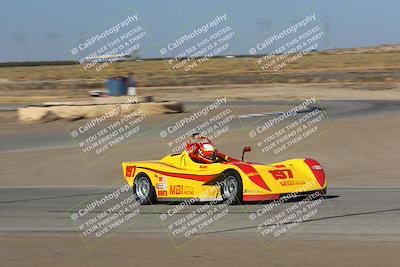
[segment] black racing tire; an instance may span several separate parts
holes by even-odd
[[[133,194],[134,194],[137,201],[141,202],[141,204],[146,205],[157,203],[156,191],[149,178],[145,173],[139,173],[135,178],[133,186]]]
[[[232,170],[227,171],[223,173],[223,178],[221,188],[221,195],[223,199],[224,202],[228,202],[232,205],[237,205],[242,203],[243,201],[243,189],[242,180],[240,176],[237,172]]]

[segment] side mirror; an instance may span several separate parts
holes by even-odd
[[[249,146],[245,146],[247,147],[244,147],[242,152],[242,156],[241,160],[244,161],[244,155],[246,152],[250,152],[251,151],[251,147]]]

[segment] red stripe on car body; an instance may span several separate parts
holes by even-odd
[[[186,174],[178,173],[166,172],[153,169],[149,168],[142,167],[138,167],[138,168],[145,169],[152,171],[159,174],[166,175],[172,177],[178,178],[189,179],[198,181],[207,182],[215,178],[218,175],[202,175]]]
[[[273,194],[269,195],[244,195],[243,197],[243,201],[263,201],[272,200],[276,200],[280,198],[280,195],[278,194]]]
[[[256,184],[262,188],[266,190],[271,191],[263,179],[254,167],[249,164],[240,162],[231,162],[227,164],[230,164],[234,165],[240,168],[249,178],[252,182]]]

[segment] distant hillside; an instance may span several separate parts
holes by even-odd
[[[321,53],[328,54],[351,54],[372,53],[385,53],[396,52],[400,52],[400,45],[382,45],[378,46],[368,47],[354,48],[334,49],[327,50]]]
[[[335,54],[339,55],[342,54],[351,54],[374,53],[381,53],[400,52],[400,44],[398,45],[384,45],[369,47],[354,48],[332,49],[327,50],[320,52],[316,52],[319,54],[326,54],[330,55]],[[25,67],[34,66],[53,66],[74,65],[78,65],[80,62],[72,61],[28,61],[24,62],[0,62],[0,67],[22,67],[27,66]],[[251,58],[254,56],[246,55],[236,55],[235,58]],[[161,58],[153,58],[149,59],[142,59],[145,61],[157,61],[164,60]],[[218,56],[217,58],[225,58],[225,56]]]

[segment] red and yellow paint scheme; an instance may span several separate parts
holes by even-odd
[[[164,200],[173,201],[193,198],[202,201],[218,200],[224,198],[222,187],[227,174],[238,178],[238,191],[236,195],[238,202],[247,201],[255,201],[274,200],[285,194],[295,193],[299,194],[319,191],[325,194],[327,186],[324,170],[318,162],[312,159],[292,159],[277,163],[267,165],[263,164],[246,162],[231,158],[222,162],[207,164],[197,163],[192,160],[185,150],[181,153],[167,155],[158,161],[126,162],[122,163],[124,176],[129,185],[135,189],[136,183],[139,177],[144,177],[151,183],[150,194],[151,203]]]

